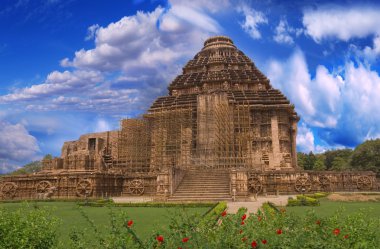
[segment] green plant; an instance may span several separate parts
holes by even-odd
[[[57,230],[59,222],[58,218],[51,217],[51,213],[45,209],[40,208],[26,204],[24,204],[21,208],[11,211],[0,209],[0,248],[17,248],[21,249],[26,248],[37,248],[42,249],[53,248],[57,243]]]
[[[290,198],[289,197],[287,206],[319,206],[320,204],[319,200],[305,195],[298,195],[296,199]]]

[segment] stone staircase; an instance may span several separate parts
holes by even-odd
[[[232,201],[230,193],[230,180],[228,171],[214,170],[199,170],[197,171],[193,170],[187,172],[172,197],[168,197],[168,201],[184,201],[182,202],[191,201],[220,201],[224,200],[228,201]]]

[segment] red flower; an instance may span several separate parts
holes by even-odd
[[[178,247],[177,249],[182,249],[182,247]]]
[[[244,225],[245,224],[243,220],[241,223],[241,225]]]
[[[127,224],[128,227],[131,227],[133,224],[133,220],[129,220]]]
[[[245,214],[241,217],[242,221],[244,221],[247,217],[247,215]]]
[[[225,211],[224,210],[221,214],[221,216],[224,216],[222,217],[226,216],[227,212]]]
[[[258,216],[258,221],[260,222],[262,220],[261,216]]]
[[[244,230],[240,230],[239,233],[241,234],[243,231]]]
[[[321,223],[320,219],[319,221],[318,219],[316,222],[317,225],[320,225]]]
[[[257,243],[258,242],[254,241],[251,243],[251,247],[253,248],[256,248],[257,247]]]
[[[161,243],[165,240],[164,239],[162,235],[160,235],[156,237],[156,240]]]
[[[345,236],[344,234],[344,239],[348,239],[349,237],[349,235],[347,233]]]
[[[275,232],[279,235],[282,234],[282,230],[280,229],[279,229]]]
[[[245,237],[243,237],[242,240],[244,242],[248,239]]]
[[[182,242],[185,243],[190,239],[187,237],[186,237],[182,239]]]
[[[262,244],[267,244],[267,240],[263,239],[265,240],[262,240]]]
[[[340,234],[340,229],[337,228],[333,230],[333,234],[337,236]]]

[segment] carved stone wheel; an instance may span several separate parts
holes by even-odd
[[[263,188],[263,187],[262,183],[258,177],[250,177],[248,181],[248,188],[251,193],[257,194],[261,192]]]
[[[312,187],[312,183],[310,179],[309,178],[304,176],[301,176],[297,178],[295,182],[295,190],[298,192],[308,192],[310,191]]]
[[[357,180],[357,188],[361,190],[367,190],[371,189],[373,184],[371,178],[367,176],[360,176]]]
[[[321,177],[320,175],[318,179],[319,185],[321,188],[321,189],[325,190],[329,190],[331,186],[331,182],[329,178],[326,176],[322,175]]]
[[[36,192],[39,194],[43,194],[48,192],[52,186],[52,184],[48,181],[40,181],[36,186]]]
[[[144,192],[144,186],[143,181],[138,179],[133,179],[129,184],[129,188],[128,186],[129,192],[133,195],[142,195]]]
[[[87,179],[84,179],[79,181],[76,187],[76,194],[80,197],[87,197],[91,195],[93,190],[93,187],[91,181]]]
[[[0,191],[3,196],[3,197],[8,198],[13,198],[16,194],[18,186],[13,182],[5,182],[1,187]]]

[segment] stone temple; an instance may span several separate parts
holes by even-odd
[[[242,51],[238,50],[230,38],[223,36],[215,36],[206,40],[202,49],[184,67],[181,73],[169,84],[167,96],[157,98],[142,118],[121,120],[120,130],[82,135],[77,141],[69,141],[64,143],[60,157],[43,161],[43,170],[35,174],[4,177],[0,183],[0,197],[4,199],[61,198],[76,198],[125,196],[144,195],[154,199],[174,201],[203,200],[246,200],[252,195],[320,191],[343,191],[370,190],[374,188],[376,178],[373,172],[321,172],[300,170],[297,166],[296,141],[298,117],[294,107],[280,91],[272,87],[269,80]]]

